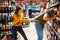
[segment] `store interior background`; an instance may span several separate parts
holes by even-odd
[[[45,5],[43,6],[45,7],[47,3],[47,0],[4,0],[0,0],[0,35],[4,35],[3,34],[5,35],[4,31],[5,33],[5,31],[9,33],[7,34],[10,34],[12,25],[12,18],[9,16],[13,15],[13,14],[15,10],[15,6],[16,8],[15,2],[19,3],[19,5],[23,6],[21,5],[22,1],[24,1],[24,3],[28,2],[29,3],[31,1],[35,3],[37,2],[40,3],[44,2]],[[57,0],[54,1],[56,2],[55,3],[59,1]],[[53,0],[51,0],[53,1],[55,0]]]

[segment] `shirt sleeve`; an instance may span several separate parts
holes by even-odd
[[[25,19],[25,18],[23,13],[21,13],[20,20],[23,22],[27,22],[29,20]]]
[[[25,14],[21,13],[21,18],[24,19],[24,15]]]
[[[19,17],[18,19],[15,13],[13,16],[13,23],[14,25],[20,22]]]
[[[13,20],[16,20],[14,19],[18,20],[17,15],[15,13],[13,16]]]

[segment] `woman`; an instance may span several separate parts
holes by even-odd
[[[25,40],[28,40],[22,28],[22,22],[26,21],[24,18],[24,16],[22,12],[22,9],[21,8],[17,6],[15,12],[13,16],[13,23],[12,30],[12,34],[13,40],[17,40],[17,31],[19,31]]]

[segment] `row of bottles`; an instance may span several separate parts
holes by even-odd
[[[9,13],[10,11],[10,13],[14,11],[13,7],[0,7],[0,13]]]

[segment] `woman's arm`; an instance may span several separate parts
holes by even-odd
[[[19,16],[18,18],[16,14],[14,14],[13,17],[13,23],[16,24],[20,23],[22,20],[19,20]]]

